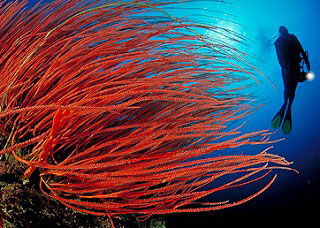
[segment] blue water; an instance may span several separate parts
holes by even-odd
[[[289,31],[297,36],[305,50],[308,50],[311,64],[311,70],[315,73],[316,79],[310,82],[300,83],[296,91],[296,96],[292,107],[293,131],[288,135],[284,135],[280,129],[272,138],[285,138],[284,141],[274,144],[274,148],[270,152],[283,156],[289,161],[295,162],[291,166],[298,170],[299,174],[283,171],[278,172],[279,176],[273,185],[262,195],[243,205],[228,209],[201,214],[181,215],[169,216],[169,227],[184,227],[188,225],[195,227],[212,227],[216,225],[230,226],[235,225],[254,226],[284,224],[291,225],[301,221],[307,227],[318,219],[316,211],[313,206],[320,204],[320,167],[320,142],[319,138],[320,120],[320,95],[319,91],[320,87],[320,36],[319,24],[320,20],[320,1],[316,0],[235,0],[230,2],[232,6],[208,1],[199,3],[200,6],[230,13],[236,17],[224,15],[220,17],[232,19],[240,25],[223,21],[213,23],[224,26],[246,36],[249,47],[237,46],[252,56],[249,60],[275,85],[276,91],[264,77],[259,78],[261,85],[255,88],[257,99],[267,99],[266,106],[257,111],[246,119],[247,123],[242,130],[246,132],[269,128],[272,132],[271,120],[283,103],[283,85],[281,73],[274,47],[268,41],[278,33],[278,26],[285,25]],[[246,191],[251,194],[258,186],[254,185],[229,193],[235,195],[241,195]],[[242,151],[259,152],[264,147],[247,147],[238,149]]]
[[[312,70],[316,76],[315,81],[300,83],[296,91],[296,97],[292,109],[293,117],[293,130],[291,134],[285,136],[280,130],[271,138],[276,139],[285,137],[284,141],[274,144],[274,148],[270,152],[286,157],[288,161],[294,161],[292,167],[298,170],[299,174],[293,172],[279,171],[279,176],[273,185],[265,193],[253,200],[243,205],[220,211],[182,215],[167,215],[168,227],[186,227],[190,225],[194,227],[213,227],[217,225],[253,225],[257,226],[266,225],[275,225],[283,222],[291,224],[295,222],[302,222],[306,223],[317,222],[316,210],[320,202],[320,139],[319,135],[320,123],[320,44],[320,32],[319,28],[320,16],[320,0],[229,0],[230,4],[219,3],[212,1],[196,1],[190,6],[204,9],[202,13],[215,18],[210,21],[213,25],[224,26],[246,37],[248,46],[229,43],[246,52],[251,56],[248,60],[253,64],[267,77],[273,82],[269,83],[263,76],[257,76],[261,85],[256,85],[253,89],[258,100],[266,100],[266,106],[251,115],[246,119],[247,123],[241,131],[250,132],[262,129],[271,129],[271,119],[281,106],[283,102],[283,86],[281,74],[274,47],[267,41],[277,34],[279,25],[285,25],[289,31],[297,36],[305,50],[308,50]],[[253,185],[231,193],[235,195],[245,192],[253,193],[257,186]],[[239,151],[259,153],[264,147],[239,148]],[[183,15],[186,11],[176,10],[177,16]],[[192,18],[197,21],[197,15]],[[272,88],[273,83],[276,89]],[[311,207],[316,205],[316,209]]]

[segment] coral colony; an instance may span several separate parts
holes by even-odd
[[[240,133],[241,127],[229,127],[234,121],[243,119],[253,109],[250,105],[251,97],[244,95],[240,81],[252,81],[254,69],[245,61],[245,54],[225,42],[206,37],[205,31],[215,32],[218,27],[177,18],[167,13],[164,8],[174,1],[68,1],[56,0],[49,3],[39,3],[31,9],[25,9],[26,0],[1,3],[0,14],[0,131],[7,142],[0,155],[11,154],[25,166],[24,179],[38,172],[41,192],[75,210],[90,214],[111,216],[135,213],[143,219],[153,214],[184,212],[197,212],[222,209],[244,203],[265,191],[275,180],[276,174],[268,178],[273,169],[288,169],[289,162],[279,156],[268,153],[268,149],[255,155],[224,155],[224,149],[248,145],[272,143],[266,130],[247,133]],[[209,194],[249,184],[266,177],[267,182],[256,193],[249,193],[247,197],[234,202],[228,201],[202,203],[201,199]],[[207,187],[223,176],[235,177],[218,186]],[[235,42],[243,42],[240,38],[225,30]]]

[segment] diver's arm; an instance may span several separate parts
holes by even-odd
[[[288,61],[286,61],[284,57],[282,55],[278,48],[276,48],[276,51],[279,63],[281,67],[283,72],[286,74],[288,71]]]
[[[285,62],[286,62],[281,53],[281,51],[280,51],[277,43],[275,43],[275,47],[278,60],[279,63],[282,68],[286,68],[286,66]]]

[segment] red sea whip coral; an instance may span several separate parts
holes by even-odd
[[[25,177],[30,176],[36,168],[40,170],[40,187],[43,193],[76,210],[97,215],[112,215],[135,213],[142,215],[215,210],[233,206],[248,201],[268,188],[274,180],[275,176],[259,191],[237,202],[223,202],[199,203],[199,199],[216,192],[248,184],[266,176],[275,168],[285,169],[289,163],[282,157],[267,153],[267,150],[255,155],[233,155],[223,156],[223,149],[234,148],[244,145],[269,143],[268,131],[241,134],[238,128],[226,127],[235,120],[243,119],[251,109],[249,104],[250,98],[241,93],[242,87],[234,85],[243,80],[251,80],[253,70],[244,59],[244,54],[226,43],[207,39],[202,31],[216,31],[216,27],[175,18],[164,11],[163,6],[171,2],[147,1],[118,2],[114,1],[67,1],[57,0],[50,3],[40,4],[30,10],[23,10],[26,1],[9,3],[0,7],[0,95],[1,103],[0,124],[2,135],[8,139],[6,147],[0,153],[12,153],[16,159],[26,164]],[[232,180],[212,189],[202,188],[226,175],[235,176]],[[27,154],[17,153],[17,148],[30,147]],[[230,32],[230,39],[237,40],[236,36]]]

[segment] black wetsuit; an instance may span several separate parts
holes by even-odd
[[[292,123],[291,108],[295,95],[295,91],[299,81],[300,81],[300,63],[302,59],[301,54],[307,65],[308,71],[310,71],[310,66],[309,61],[298,39],[294,35],[286,33],[284,29],[282,29],[282,35],[276,40],[275,44],[278,60],[281,66],[282,70],[282,75],[284,83],[284,103],[277,114],[276,114],[272,120],[272,126],[277,129],[278,129],[283,121],[282,128],[282,129],[285,134],[289,134],[292,129]],[[283,119],[285,113],[285,118]]]
[[[300,71],[300,66],[301,58],[300,54],[302,55],[304,60],[309,64],[307,57],[301,45],[296,36],[290,34],[284,35],[286,36],[281,36],[276,40],[275,45],[277,56],[282,69],[282,75],[284,83],[284,92],[285,106],[289,100],[290,109],[292,104],[292,103],[295,96],[295,92],[298,82]]]

